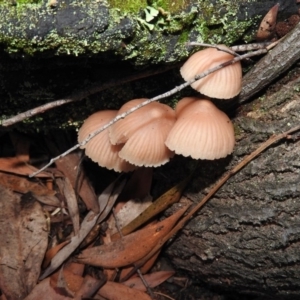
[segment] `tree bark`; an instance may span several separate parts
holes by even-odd
[[[300,236],[299,168],[300,164],[299,154],[300,148],[298,132],[293,139],[280,142],[272,146],[238,173],[231,178],[190,222],[177,237],[167,251],[176,268],[187,271],[191,276],[221,290],[244,294],[259,296],[263,299],[298,299],[300,294],[300,256],[299,252]],[[223,174],[237,164],[245,155],[249,154],[272,135],[286,131],[299,124],[300,110],[299,98],[300,80],[300,69],[298,65],[294,70],[262,96],[252,103],[242,107],[234,121],[237,134],[237,144],[233,156],[224,160],[200,163],[200,167],[186,194],[191,199],[196,202],[200,201],[208,191]]]

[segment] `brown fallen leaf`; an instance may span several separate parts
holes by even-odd
[[[71,218],[75,235],[78,234],[79,230],[79,221],[80,223],[79,210],[76,195],[68,177],[64,177],[66,178],[57,178],[56,182],[61,192],[64,196],[65,200],[67,204],[69,214]]]
[[[272,38],[273,35],[275,31],[277,15],[279,7],[279,3],[277,3],[277,4],[273,6],[265,16],[261,22],[257,33],[256,38],[259,41],[263,41]]]
[[[27,297],[21,299],[28,300],[74,300],[73,298],[65,296],[63,296],[59,294],[51,287],[50,282],[50,278],[46,278],[35,286],[35,287]],[[42,294],[42,299],[41,297]]]
[[[74,189],[76,183],[77,169],[81,160],[77,152],[71,153],[64,157],[56,161],[57,169],[61,171],[70,181]],[[88,181],[86,176],[84,176],[84,173],[82,169],[79,181],[79,188],[78,192],[80,196],[86,205],[87,209],[91,210],[95,213],[99,213],[99,206],[97,201],[97,197],[93,189]]]
[[[84,278],[79,290],[77,290],[74,296],[74,299],[76,299],[80,300],[84,298],[88,298],[93,296],[99,289],[99,288],[105,284],[106,280],[105,278],[99,279],[97,279],[91,276],[87,275]]]
[[[106,233],[107,234],[111,235],[115,234],[118,230],[118,228],[116,225],[116,219],[120,229],[121,229],[128,224],[133,220],[136,218],[152,204],[152,198],[149,194],[142,199],[141,200],[137,199],[130,200],[123,204],[121,208],[119,209],[118,213],[115,213],[115,218],[112,214],[108,221],[108,227],[109,227]]]
[[[41,183],[36,181],[35,179],[30,179],[26,177],[18,175],[6,173],[4,172],[0,172],[0,184],[10,189],[11,190],[21,193],[25,193],[30,192],[34,193],[34,194],[43,196],[45,195],[49,196],[53,196],[55,195],[55,191],[49,189]]]
[[[122,284],[108,281],[103,287],[101,287],[97,294],[98,294],[106,299],[111,300],[131,300],[135,299],[140,300],[151,300],[151,297],[147,294],[136,289],[130,288]]]
[[[0,185],[0,242],[0,289],[4,295],[9,299],[24,299],[27,295],[35,286],[38,279],[42,263],[47,246],[48,240],[48,234],[46,224],[46,220],[41,205],[31,197],[23,197],[20,201],[20,197],[14,194],[9,190]]]
[[[71,260],[69,263],[68,261],[68,263],[64,265],[64,269],[68,269],[70,271],[74,274],[79,276],[83,276],[85,265],[72,262]]]
[[[123,227],[121,231],[124,236],[135,230],[159,213],[163,211],[172,204],[178,201],[183,191],[190,180],[192,175],[192,174],[181,182],[170,189],[157,199],[135,219],[125,226]],[[120,233],[116,233],[110,237],[112,241],[120,238]]]
[[[170,231],[182,214],[186,211],[187,207],[183,207],[173,215],[158,223],[146,227],[111,243],[83,250],[74,260],[78,262],[95,266],[100,266],[106,268],[117,268],[127,266],[141,259],[149,253],[162,237],[166,235]]]
[[[43,263],[43,268],[46,268],[49,264],[51,260],[56,254],[57,252],[70,242],[71,241],[65,241],[51,248],[46,252],[45,257]]]
[[[151,289],[159,285],[168,279],[176,273],[173,271],[159,271],[157,272],[151,273],[143,276],[145,280]],[[121,283],[129,287],[137,289],[141,291],[146,291],[146,288],[142,281],[140,277],[135,277]]]
[[[27,176],[34,172],[38,171],[38,169],[31,165],[25,162],[21,161],[20,161],[18,157],[7,157],[5,158],[0,158],[0,170],[5,172],[9,172],[9,173]],[[47,174],[49,173],[43,171],[39,173],[36,177],[39,178],[51,178],[51,174]]]
[[[73,237],[72,238],[69,244],[62,248],[54,257],[51,261],[50,265],[44,272],[40,278],[40,280],[44,279],[58,268],[74,251],[81,243],[103,215],[108,211],[104,211],[95,215],[93,211],[90,211],[86,216],[81,224],[81,226],[78,234]],[[116,199],[120,193],[124,185],[124,182],[119,183],[119,187],[114,190],[115,182],[114,182],[108,186],[98,198],[98,201],[101,202],[104,198],[108,198]]]
[[[88,275],[83,278],[82,276],[74,273],[70,270],[70,265],[66,268],[62,268],[57,272],[50,276],[50,284],[53,289],[58,293],[63,296],[71,297],[75,299],[81,300],[83,298],[92,297],[99,289],[99,288],[105,284],[106,280],[104,277],[101,279],[97,279],[93,277]]]
[[[81,158],[80,152],[76,151],[69,154],[61,158],[55,162],[57,169],[61,171],[70,181],[73,187],[78,193],[85,204],[88,210],[91,210],[95,213],[99,213],[99,206],[97,201],[97,197],[93,189],[84,173],[84,170],[82,169],[80,164]],[[66,140],[64,136],[60,134],[50,134],[46,140],[47,145],[52,155],[53,156],[57,156],[68,148],[68,143],[65,142]],[[80,168],[80,172],[78,172],[78,168]]]
[[[161,251],[157,251],[144,265],[139,268],[141,273],[144,274],[146,274],[151,268],[154,264],[160,252]],[[136,271],[134,267],[126,267],[121,270],[119,277],[119,281],[122,282],[127,279],[132,277],[134,273],[135,275],[136,273]]]

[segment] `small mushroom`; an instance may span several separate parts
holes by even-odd
[[[106,129],[94,137],[85,145],[80,148],[85,149],[85,154],[92,159],[91,160],[108,169],[112,169],[118,172],[128,172],[137,168],[130,164],[119,157],[119,152],[122,148],[123,145],[112,145],[109,140],[108,134],[108,130]],[[117,114],[117,110],[103,110],[105,111],[100,111],[93,114],[85,120],[84,124],[83,124],[78,133],[78,143],[82,142],[87,136],[103,126],[114,118]]]
[[[176,119],[174,110],[167,105],[155,102],[153,102],[137,110],[118,122],[112,125],[109,131],[110,140],[112,144],[116,144],[125,143],[122,149],[119,153],[119,156],[130,163],[137,166],[157,167],[168,162],[168,160],[175,154],[165,146],[165,141],[168,134],[174,124]],[[145,101],[147,99],[136,99],[128,102],[122,106],[118,113],[118,115],[137,105]]]
[[[177,120],[170,132],[165,143],[170,150],[175,151],[176,154],[180,154],[184,156],[190,156],[195,159],[204,159],[213,160],[225,157],[233,151],[235,141],[233,125],[225,113],[219,110],[211,101],[199,99],[195,97],[189,97],[181,99],[177,106],[180,109],[175,109],[177,116]]]
[[[236,62],[210,74],[203,78],[198,80],[191,85],[192,88],[209,97],[223,99],[229,99],[239,94],[241,90],[242,71],[240,62]],[[202,50],[195,53],[187,60],[180,70],[181,74],[185,81],[189,81],[205,71],[217,66],[234,58],[234,56],[226,52],[212,48],[209,48]],[[230,50],[229,48],[223,45],[218,46],[226,50]]]

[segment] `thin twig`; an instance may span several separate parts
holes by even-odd
[[[7,127],[22,121],[27,118],[29,118],[41,113],[43,113],[48,110],[70,103],[74,102],[79,101],[89,96],[107,89],[115,86],[120,85],[137,80],[143,78],[152,76],[157,74],[162,73],[174,68],[174,65],[170,66],[166,66],[157,70],[152,70],[137,74],[126,77],[119,80],[112,80],[106,83],[99,83],[65,98],[66,99],[61,99],[50,102],[29,110],[7,119],[2,121],[2,126]]]
[[[247,156],[231,170],[223,176],[220,180],[209,192],[191,211],[178,222],[168,234],[161,239],[158,243],[139,263],[137,267],[142,266],[151,257],[171,238],[180,230],[185,226],[185,225],[202,206],[227,182],[227,180],[243,168],[251,161],[255,158],[270,146],[275,143],[281,140],[286,138],[290,138],[290,134],[300,130],[300,125],[299,125],[283,133],[271,136],[270,138],[249,155]]]
[[[230,65],[249,57],[255,56],[267,53],[267,49],[261,49],[256,51],[239,56],[232,59],[206,71],[200,74],[195,76],[195,78],[184,83],[172,89],[171,90],[153,98],[147,100],[125,112],[117,116],[108,123],[103,126],[92,133],[88,135],[86,139],[71,148],[58,156],[51,159],[49,163],[37,171],[29,175],[29,177],[33,177],[39,173],[44,170],[57,160],[65,156],[78,148],[83,146],[87,144],[91,139],[118,121],[124,118],[135,111],[153,102],[161,99],[166,98],[180,91],[193,83],[198,80],[222,68]]]
[[[227,51],[218,45],[213,45],[205,43],[194,42],[190,42],[186,44],[188,45],[186,46],[193,46],[208,47],[215,48],[221,51],[227,52],[235,56],[238,55],[234,52],[242,52],[256,50],[260,49],[264,49],[271,44],[273,43],[271,42],[254,43],[250,44],[237,45],[230,47],[229,48],[233,51]]]
[[[214,44],[201,43],[195,42],[189,42],[185,45],[190,46],[198,46],[210,48],[214,48],[220,51],[222,51],[230,54],[234,56],[240,56],[231,48],[233,47],[226,49],[224,47],[220,47],[220,45]]]
[[[155,292],[155,294],[162,296],[171,300],[175,300],[175,299],[171,297],[166,294],[158,292]]]

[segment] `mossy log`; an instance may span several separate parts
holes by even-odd
[[[151,1],[136,0],[121,1],[113,0],[107,1],[56,0],[49,1],[43,0],[1,1],[0,3],[0,52],[2,58],[0,62],[0,74],[1,120],[54,100],[69,98],[98,85],[100,87],[108,81],[115,80],[115,85],[110,89],[84,97],[83,101],[50,111],[24,122],[19,128],[23,130],[43,131],[53,128],[76,127],[90,113],[103,108],[119,108],[121,104],[131,99],[154,96],[182,82],[178,74],[179,65],[175,64],[187,58],[193,49],[185,46],[187,41],[230,44],[252,40],[262,17],[277,1],[263,1],[259,0],[243,1],[191,1]],[[130,75],[139,74],[141,70],[152,70],[163,65],[174,65],[174,70],[159,76],[121,85],[117,81],[126,79]],[[283,19],[298,11],[296,0],[280,1],[279,20]]]

